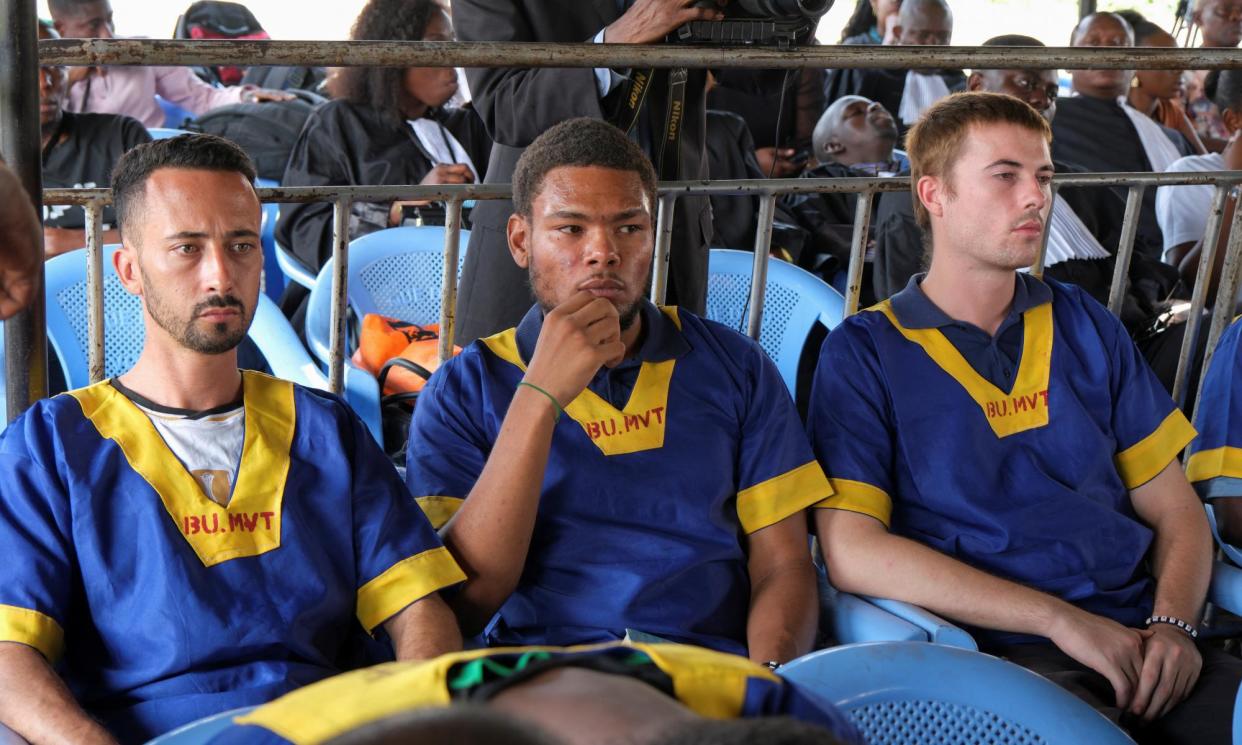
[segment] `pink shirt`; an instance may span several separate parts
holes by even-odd
[[[137,119],[149,128],[164,126],[165,115],[155,98],[157,94],[164,99],[185,109],[198,116],[215,107],[239,103],[243,94],[248,89],[242,87],[216,88],[202,81],[187,67],[114,66],[106,68],[103,74],[94,73],[69,87],[65,109],[72,112],[110,113],[123,114]]]

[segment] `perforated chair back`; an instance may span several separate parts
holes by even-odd
[[[779,672],[811,695],[832,703],[849,714],[869,745],[1052,745],[1086,743],[1097,745],[1120,745],[1134,742],[1103,715],[1052,682],[1028,670],[989,655],[941,645],[916,642],[893,642],[848,645],[812,653],[783,666]]]
[[[71,389],[89,385],[86,257],[84,248],[57,256],[46,263],[46,282],[48,339],[60,359],[67,387]],[[115,243],[104,247],[104,283],[105,377],[114,377],[130,369],[137,360],[143,348],[145,333],[141,301],[122,287],[112,265],[112,255],[120,248]],[[249,334],[276,376],[316,388],[327,388],[327,381],[302,346],[295,333],[271,299],[261,293]]]
[[[844,299],[840,293],[814,275],[785,261],[769,260],[763,315],[759,343],[776,364],[791,395],[795,395],[798,366],[807,337],[816,321],[831,329],[840,323],[844,316]],[[712,249],[710,253],[706,317],[742,332],[746,332],[753,262],[753,253],[728,249]]]
[[[421,325],[438,323],[440,314],[445,228],[438,226],[389,228],[363,236],[351,242],[349,250],[349,306],[358,320],[370,312]],[[319,272],[308,303],[306,322],[306,336],[312,352],[323,362],[328,361],[331,313],[331,282],[333,263],[330,259]],[[464,261],[470,231],[461,230],[458,277]]]
[[[210,742],[218,735],[231,726],[235,718],[249,713],[257,708],[253,706],[235,709],[201,719],[164,734],[149,741],[146,745],[204,745]]]

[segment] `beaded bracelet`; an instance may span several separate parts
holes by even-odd
[[[1173,625],[1186,633],[1193,639],[1197,639],[1198,631],[1193,625],[1175,617],[1159,615],[1155,615],[1145,619],[1145,626],[1149,627],[1158,623]]]

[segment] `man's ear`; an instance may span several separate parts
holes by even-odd
[[[121,248],[114,252],[112,258],[112,263],[120,282],[126,291],[133,295],[142,297],[141,269],[137,260],[136,249],[129,240],[123,239]]]
[[[829,139],[825,143],[824,149],[826,154],[834,155],[842,152],[846,149],[841,143],[833,139]]]
[[[1242,126],[1242,116],[1230,109],[1223,109],[1220,113],[1222,121],[1231,134],[1238,131]]]
[[[944,216],[944,199],[948,196],[946,186],[943,180],[934,176],[927,175],[921,177],[915,186],[916,196],[924,206],[929,214],[938,218]]]
[[[903,28],[899,20],[894,20],[890,22],[890,27],[894,43],[900,43],[902,35]]]
[[[514,212],[509,218],[507,225],[507,234],[509,250],[514,261],[518,266],[524,269],[529,269],[529,247],[530,225],[526,218]]]

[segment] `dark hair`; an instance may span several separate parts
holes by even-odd
[[[1148,20],[1138,11],[1133,9],[1111,11],[1116,15],[1122,18],[1131,26],[1134,36],[1135,45],[1140,45],[1149,38],[1164,31],[1160,26]]]
[[[435,0],[370,0],[361,10],[351,30],[350,40],[397,41],[421,41],[426,34],[426,29],[434,13],[441,10]],[[335,89],[341,97],[355,104],[368,105],[386,117],[398,122],[404,119],[400,106],[404,90],[404,67],[349,67],[339,71]]]
[[[1018,34],[1006,34],[990,38],[983,42],[980,46],[993,47],[1045,47],[1044,43],[1032,37]]]
[[[841,740],[826,728],[808,723],[787,716],[744,719],[720,720],[702,719],[675,726],[656,737],[649,745],[750,745],[757,742],[766,745],[841,745]]]
[[[1204,81],[1204,96],[1213,102],[1221,111],[1230,110],[1236,113],[1242,113],[1242,70],[1230,69],[1220,69],[1209,72]]]
[[[403,745],[414,742],[424,745],[559,745],[560,741],[532,725],[511,715],[479,705],[453,705],[453,706],[409,710],[365,725],[330,740],[328,745]]]
[[[519,159],[512,180],[515,213],[527,218],[531,218],[533,201],[539,194],[547,173],[558,167],[586,167],[593,166],[632,172],[639,176],[643,188],[654,202],[656,191],[656,173],[647,155],[618,128],[603,121],[584,117],[566,120],[545,131],[528,146]]]
[[[226,139],[211,134],[183,134],[171,138],[144,143],[129,150],[118,160],[111,174],[111,188],[118,229],[123,232],[126,224],[133,216],[137,204],[140,204],[146,182],[153,172],[162,168],[172,168],[241,173],[252,185],[256,177],[255,167],[247,154],[237,145]]]
[[[848,38],[865,33],[877,25],[878,20],[873,11],[868,0],[857,0],[856,6],[853,12],[842,31],[840,41],[844,41]]]
[[[1070,46],[1075,46],[1080,30],[1086,21],[1090,20],[1094,21],[1096,18],[1104,16],[1111,16],[1120,23],[1132,41],[1134,41],[1135,34],[1133,28],[1127,19],[1118,13],[1111,11],[1097,11],[1080,19],[1071,32],[1070,42]]]

